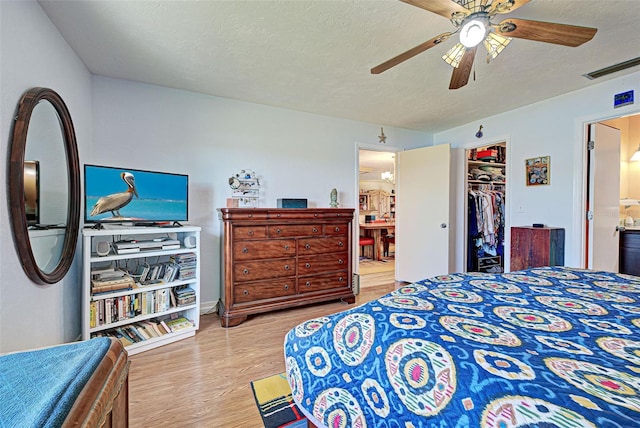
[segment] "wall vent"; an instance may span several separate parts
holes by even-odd
[[[616,64],[594,71],[583,75],[585,77],[591,80],[595,79],[617,72],[636,66],[640,65],[640,56],[632,59]]]

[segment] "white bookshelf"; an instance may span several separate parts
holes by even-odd
[[[200,300],[200,227],[191,226],[175,227],[132,227],[108,225],[103,229],[83,229],[82,322],[82,336],[83,340],[103,334],[112,329],[155,319],[184,317],[193,322],[193,327],[151,338],[126,346],[127,352],[131,355],[174,342],[194,335],[199,328]],[[169,262],[171,256],[194,253],[196,257],[195,276],[191,278],[158,283],[150,285],[141,284],[134,276],[136,286],[131,289],[93,294],[91,284],[91,273],[97,269],[110,267],[130,270],[134,270],[137,265],[146,263],[150,265]],[[92,302],[111,299],[111,303],[120,298],[140,298],[142,293],[184,286],[190,286],[195,292],[195,302],[182,306],[171,305],[167,310],[147,313],[129,313],[126,318],[103,323],[92,321]],[[142,249],[138,252],[118,255],[112,243],[122,240],[132,240],[146,242],[161,238],[178,240],[181,248],[167,249]],[[95,250],[98,242],[110,242],[110,249],[107,255],[99,256]],[[185,241],[186,237],[192,237],[194,247],[187,247]]]

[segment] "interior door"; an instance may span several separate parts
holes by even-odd
[[[396,204],[397,208],[396,225],[396,280],[412,282],[437,275],[449,273],[449,204],[450,182],[450,145],[443,144],[435,146],[399,152],[397,159]]]
[[[588,232],[591,237],[588,254],[588,268],[618,272],[619,268],[619,234],[617,230],[619,223],[620,177],[620,130],[598,123],[591,125],[590,134],[595,143],[590,155],[589,186],[589,200],[592,206],[593,220],[588,222]]]

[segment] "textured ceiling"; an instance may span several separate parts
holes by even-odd
[[[604,80],[637,71],[637,67],[594,81],[583,78],[584,74],[640,55],[640,0],[533,0],[508,16],[599,28],[595,38],[577,49],[515,38],[501,55],[489,64],[478,53],[469,85],[454,91],[448,89],[452,69],[440,58],[456,41],[456,37],[379,75],[370,75],[371,68],[441,33],[455,29],[447,19],[396,0],[192,1],[102,1],[41,1],[40,4],[67,41],[92,73],[284,108],[402,128],[436,132],[591,85]]]

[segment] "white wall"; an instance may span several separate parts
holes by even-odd
[[[539,223],[566,229],[565,264],[569,266],[582,266],[582,251],[584,207],[582,202],[583,194],[585,123],[638,112],[640,108],[639,104],[613,109],[613,95],[632,89],[640,95],[640,71],[625,76],[609,80],[581,90],[468,124],[434,135],[434,144],[450,143],[454,148],[506,139],[508,151],[507,220],[511,226],[529,225]],[[543,155],[551,155],[550,186],[526,187],[524,165],[525,159]],[[463,210],[458,210],[455,227],[456,239],[456,270],[463,270],[464,238],[464,223]],[[466,191],[460,184],[457,188],[457,200],[464,200]],[[482,123],[484,136],[480,141],[473,137]]]
[[[0,50],[2,59],[0,63],[0,152],[8,156],[12,121],[19,99],[28,88],[39,86],[48,87],[59,93],[67,105],[74,123],[81,158],[89,151],[91,134],[91,98],[90,75],[82,63],[70,48],[36,2],[28,1],[0,1]],[[58,284],[47,286],[38,286],[27,278],[18,259],[12,236],[7,205],[7,185],[5,181],[1,187],[0,209],[0,353],[73,341],[80,333],[80,294],[78,257],[65,279]],[[9,163],[6,158],[2,172]]]
[[[369,124],[282,109],[116,79],[94,76],[92,80],[94,143],[92,156],[81,158],[81,162],[190,174],[189,224],[203,226],[202,245],[202,301],[211,307],[220,297],[220,226],[216,209],[224,206],[231,194],[227,178],[245,168],[254,170],[262,182],[260,207],[275,207],[278,198],[307,198],[311,207],[329,207],[331,188],[338,189],[340,206],[356,208],[357,196],[355,192],[358,175],[356,163],[356,143],[376,143],[379,130],[379,124]],[[431,134],[384,127],[389,139],[396,147],[413,148],[431,144]]]

